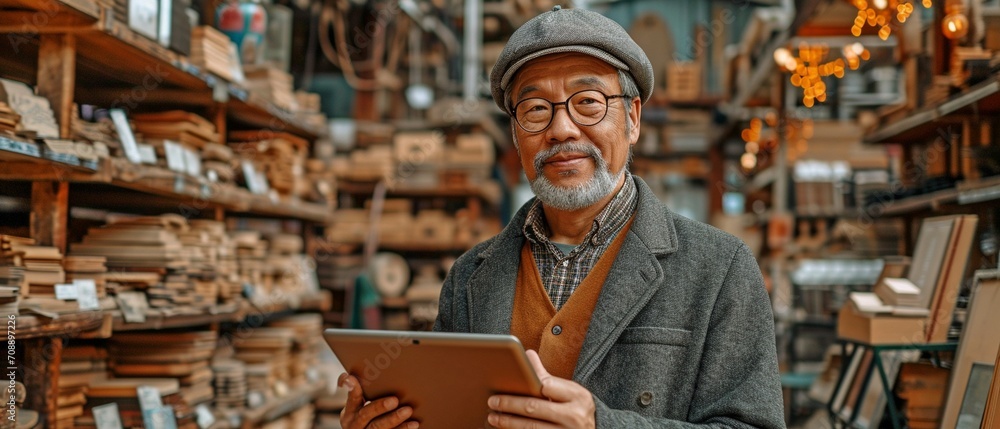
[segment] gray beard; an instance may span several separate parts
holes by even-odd
[[[534,159],[536,178],[530,182],[530,186],[535,195],[543,204],[557,209],[569,211],[581,209],[593,205],[611,193],[624,173],[625,169],[615,174],[611,172],[609,166],[595,146],[581,143],[565,143],[550,148],[537,154]],[[557,186],[547,179],[543,173],[544,161],[563,151],[581,152],[588,155],[595,160],[595,171],[593,176],[587,181],[581,184],[569,187]],[[573,171],[565,174],[577,173]]]

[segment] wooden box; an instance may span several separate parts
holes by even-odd
[[[697,63],[689,61],[675,61],[667,66],[667,94],[670,101],[677,102],[692,101],[698,99],[701,95],[703,81],[702,80],[703,73],[701,65]]]
[[[842,308],[839,314],[837,328],[838,337],[868,344],[920,344],[925,343],[925,330],[927,322],[926,317],[910,317],[887,315],[871,315],[860,312],[848,301]]]

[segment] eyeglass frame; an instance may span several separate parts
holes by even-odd
[[[608,95],[597,89],[584,89],[571,94],[567,99],[561,102],[554,102],[543,97],[533,97],[522,99],[515,104],[509,113],[520,128],[526,132],[534,134],[543,132],[550,127],[556,115],[556,106],[562,105],[566,107],[567,115],[576,125],[588,127],[597,125],[605,119],[610,108],[610,100],[621,98],[625,99],[634,97],[624,94]],[[590,91],[597,92],[605,97],[606,108],[603,116],[594,123],[589,125],[578,122],[570,111],[568,104],[571,99],[579,94]],[[543,100],[549,103],[552,110],[548,123],[543,127],[536,131],[529,130],[522,125],[517,117],[517,107],[524,102],[532,99],[538,99]]]

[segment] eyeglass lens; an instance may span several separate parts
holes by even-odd
[[[566,104],[570,118],[579,125],[590,126],[598,123],[606,116],[608,109],[608,97],[600,91],[592,90],[587,90],[573,94],[566,102],[554,103],[543,98],[531,98],[523,100],[516,105],[515,112],[516,120],[526,131],[535,132],[545,129],[551,122],[555,111],[554,105]]]

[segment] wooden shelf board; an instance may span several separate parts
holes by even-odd
[[[925,142],[938,136],[934,131],[940,127],[954,122],[948,115],[959,114],[968,110],[974,110],[981,114],[1000,111],[1000,74],[995,74],[989,78],[952,97],[916,111],[904,118],[881,126],[864,137],[863,142],[868,143],[906,143],[915,141]]]
[[[214,323],[232,321],[236,320],[240,314],[238,311],[210,314],[180,315],[167,316],[163,315],[147,315],[146,322],[136,323],[126,323],[119,311],[114,311],[112,330],[120,332],[126,331],[151,330],[192,327],[209,325]]]
[[[62,315],[57,319],[50,319],[28,314],[16,316],[16,340],[23,340],[32,338],[66,336],[74,337],[80,333],[96,329],[103,323],[103,311],[89,311],[85,312]]]
[[[393,243],[389,244],[381,243],[378,245],[379,251],[385,251],[407,253],[440,253],[463,252],[467,251],[472,246],[462,246],[453,244],[437,245],[432,245],[412,242],[410,243]]]
[[[429,197],[452,198],[480,198],[491,203],[489,196],[483,191],[482,187],[473,186],[457,187],[410,187],[398,185],[394,187],[387,189],[386,193],[388,197]],[[374,192],[375,182],[362,182],[339,180],[337,186],[338,192],[341,192],[354,195],[370,195]]]
[[[264,129],[283,132],[288,132],[310,140],[314,140],[319,137],[325,135],[325,131],[316,129],[300,122],[290,113],[282,110],[271,104],[261,105],[251,101],[242,99],[236,95],[240,92],[231,90],[228,104],[229,116],[237,122],[251,128]]]
[[[934,210],[943,205],[954,204],[965,205],[989,203],[1000,199],[1000,186],[995,178],[978,181],[964,182],[957,188],[950,188],[926,194],[893,201],[884,209],[882,215],[889,216],[901,216],[927,210]]]
[[[241,427],[246,428],[258,427],[263,423],[270,422],[286,415],[304,406],[309,404],[326,389],[326,384],[321,377],[317,382],[294,389],[282,397],[274,399],[260,407],[255,409],[246,410],[243,414]]]

